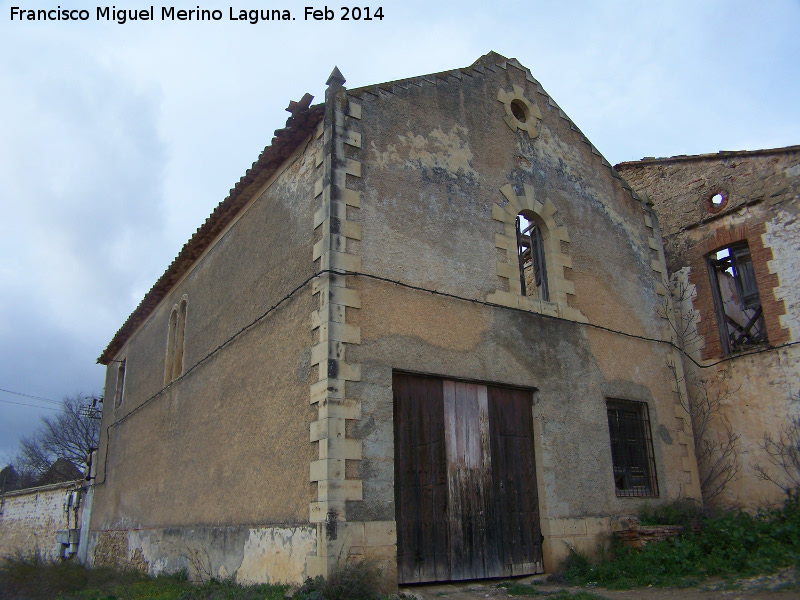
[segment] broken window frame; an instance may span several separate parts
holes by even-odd
[[[706,257],[714,306],[720,337],[722,353],[726,355],[742,351],[768,343],[766,328],[751,255],[747,242],[739,242],[719,249]],[[734,287],[737,298],[733,299],[737,304],[725,303],[720,283],[720,273],[726,273],[733,279]],[[736,321],[734,310],[739,310],[741,319]],[[720,256],[724,251],[728,252],[727,256]]]
[[[627,400],[607,399],[607,412],[615,489],[616,497],[657,497],[659,493],[648,408],[647,403]]]
[[[515,218],[518,256],[520,276],[521,292],[522,296],[533,296],[549,302],[549,291],[547,279],[546,260],[544,246],[544,239],[542,230],[535,220],[521,213]],[[526,280],[526,270],[533,270],[532,280],[536,287],[534,294],[529,292]],[[528,223],[527,227],[523,225],[523,219]]]

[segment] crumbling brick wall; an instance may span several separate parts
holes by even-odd
[[[772,248],[763,242],[769,223],[776,227],[776,220],[796,219],[800,194],[800,146],[769,151],[731,152],[691,157],[676,157],[665,159],[650,159],[617,165],[618,172],[637,190],[654,203],[663,234],[668,267],[671,274],[686,266],[690,267],[690,282],[696,286],[695,308],[700,312],[699,334],[705,339],[701,358],[708,359],[720,356],[721,348],[705,260],[712,251],[745,240],[751,252],[770,344],[777,345],[798,337],[799,332],[792,333],[784,323],[787,312],[784,300],[787,292],[780,289],[780,279],[787,279],[787,273],[779,274]],[[710,199],[720,193],[724,199],[721,205],[715,206]],[[792,308],[800,308],[795,298]]]
[[[765,434],[775,435],[791,416],[800,414],[798,353],[800,334],[800,214],[800,145],[778,149],[650,159],[619,164],[615,167],[637,192],[654,205],[663,234],[665,255],[670,275],[688,277],[691,307],[697,314],[697,344],[690,349],[701,368],[685,362],[690,375],[711,381],[724,370],[732,396],[725,401],[720,418],[728,421],[741,436],[739,442],[741,473],[726,493],[726,500],[754,506],[765,500],[777,500],[781,495],[777,487],[759,480],[753,467],[769,464],[762,447]],[[768,342],[726,356],[721,340],[707,258],[720,249],[739,242],[748,243],[764,319]]]

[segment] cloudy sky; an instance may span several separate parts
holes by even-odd
[[[94,362],[120,325],[187,240],[259,154],[288,116],[283,108],[309,91],[320,102],[328,75],[336,64],[353,87],[467,66],[490,49],[521,61],[612,164],[644,157],[773,147],[800,144],[800,4],[797,0],[656,2],[418,1],[379,0],[370,7],[382,6],[383,20],[341,22],[337,2],[334,21],[304,21],[305,3],[289,0],[235,4],[203,3],[199,7],[223,11],[219,22],[163,22],[158,17],[162,4],[155,4],[156,21],[120,23],[96,20],[97,0],[61,0],[60,7],[89,10],[88,22],[11,21],[12,7],[40,9],[59,6],[55,1],[0,0],[0,389],[58,401],[67,394],[102,394],[104,368]],[[13,454],[20,436],[29,434],[53,404],[4,391],[0,393],[0,462]],[[228,20],[230,10],[265,8],[290,9],[297,20],[253,23]],[[150,7],[149,3],[117,2],[117,8]],[[173,6],[196,9],[194,3]]]

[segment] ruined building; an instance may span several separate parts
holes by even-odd
[[[661,226],[672,291],[676,301],[676,323],[682,323],[680,341],[688,354],[683,361],[688,383],[688,402],[694,403],[700,422],[695,427],[707,449],[713,447],[713,453],[698,449],[700,475],[713,502],[753,507],[782,499],[781,485],[789,484],[788,474],[769,457],[777,448],[765,443],[765,436],[776,442],[800,415],[800,204],[800,145],[785,148],[651,159],[619,164],[616,169],[642,197],[653,204]],[[711,409],[708,426],[704,428],[704,404]],[[727,458],[721,455],[730,442],[733,453]],[[764,474],[776,483],[765,482]]]
[[[289,581],[327,573],[340,561],[369,558],[378,562],[390,583],[470,579],[551,571],[571,546],[590,551],[608,536],[616,521],[645,505],[701,495],[691,430],[675,389],[671,365],[682,365],[659,307],[668,296],[662,239],[654,209],[629,187],[527,70],[515,60],[489,53],[470,67],[350,90],[337,69],[330,75],[324,103],[312,105],[310,95],[288,105],[291,116],[263,153],[185,246],[98,359],[109,368],[86,552],[90,564],[130,563],[153,572],[184,567],[243,581]]]

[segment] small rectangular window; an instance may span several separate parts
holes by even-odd
[[[639,497],[658,496],[658,486],[656,476],[648,409],[647,403],[621,400],[607,400],[607,409],[616,495],[620,497]]]
[[[749,347],[767,342],[766,330],[752,260],[747,242],[724,248],[707,257],[717,320],[719,326],[722,350],[724,355],[745,350]]]

